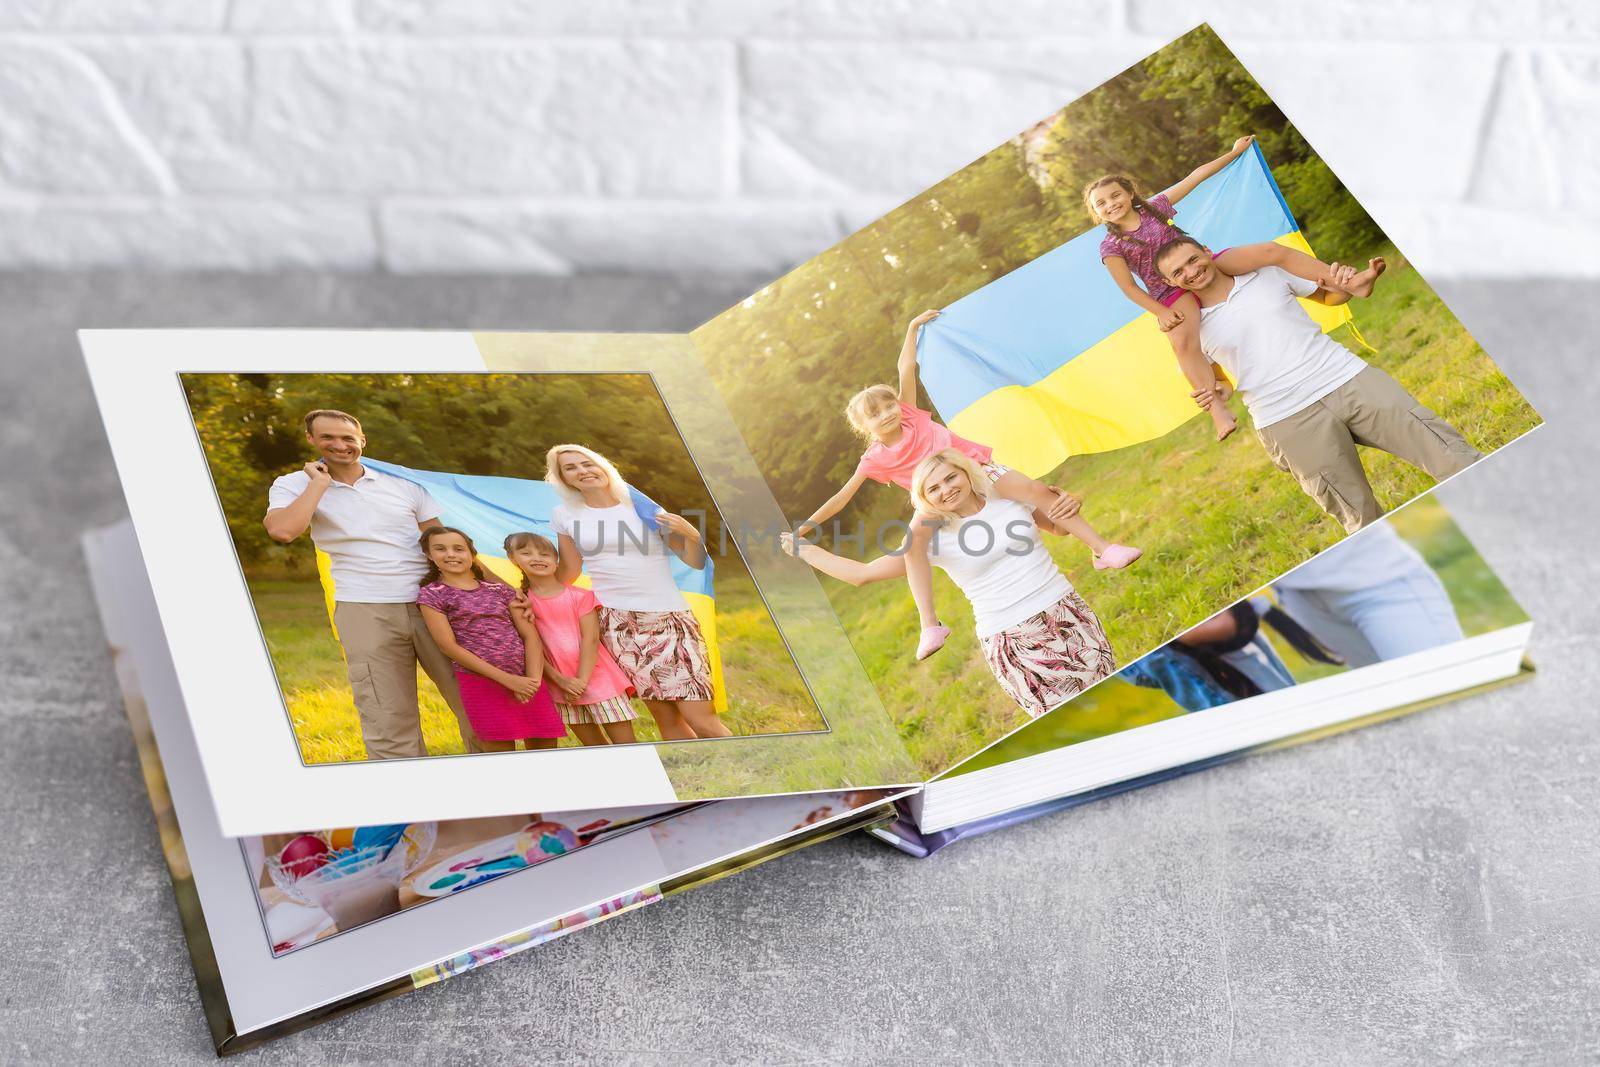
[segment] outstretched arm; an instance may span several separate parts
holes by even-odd
[[[930,309],[913,318],[908,326],[905,340],[898,361],[898,398],[900,402],[915,407],[917,395],[917,345],[920,328],[927,322],[939,316],[940,310]]]
[[[858,471],[853,473],[849,481],[831,497],[796,529],[801,536],[806,536],[839,513],[852,499],[867,480],[866,476]]]
[[[861,586],[875,582],[906,578],[905,554],[894,555],[886,554],[865,563],[843,557],[815,545],[798,542],[794,535],[784,532],[780,537],[784,551],[797,556],[819,571],[851,585]]]
[[[1255,139],[1254,134],[1238,138],[1232,148],[1226,153],[1196,168],[1180,181],[1164,192],[1170,202],[1175,205],[1195,189],[1203,181],[1219,172],[1248,149]]]

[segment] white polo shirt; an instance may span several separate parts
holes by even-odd
[[[581,502],[574,504],[563,503],[553,508],[550,523],[557,533],[571,537],[583,558],[583,570],[590,577],[594,594],[602,606],[617,610],[645,612],[672,612],[688,610],[688,604],[672,576],[671,552],[660,532],[648,529],[630,502],[597,509]]]
[[[1030,509],[1020,503],[992,496],[976,514],[953,526],[947,526],[936,531],[929,545],[930,563],[943,569],[972,603],[977,637],[985,638],[1005,630],[1054,605],[1073,589],[1044,547]]]
[[[1295,299],[1316,291],[1318,284],[1294,276],[1275,266],[1235,276],[1227,300],[1201,309],[1200,346],[1209,359],[1225,368],[1242,396],[1257,430],[1289,417],[1342,386],[1366,368],[1367,363],[1326,335]]]
[[[442,509],[425,489],[414,483],[364,467],[364,475],[351,485],[334,480],[321,497],[309,528],[314,545],[329,555],[337,601],[355,603],[410,603],[416,601],[420,580],[429,566],[419,544],[419,523],[439,517]],[[289,506],[309,487],[310,477],[302,470],[276,478],[269,491],[269,510]]]

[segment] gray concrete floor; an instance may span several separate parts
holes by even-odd
[[[1596,726],[1595,455],[1597,287],[1479,283],[1443,286],[1446,298],[1553,424],[1442,494],[1536,621],[1534,682],[1345,736],[1249,760],[960,844],[921,864],[859,837],[824,845],[469,975],[283,1040],[252,1057],[347,1062],[770,1061],[1559,1062],[1600,1059],[1600,739]],[[759,279],[698,283],[605,277],[566,281],[467,278],[0,275],[1,611],[0,882],[0,1060],[186,1063],[211,1058],[167,877],[76,546],[78,530],[117,517],[124,507],[71,330],[84,325],[353,325],[599,329],[686,329],[745,295]]]

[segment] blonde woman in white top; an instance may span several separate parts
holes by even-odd
[[[698,529],[682,516],[662,510],[653,514],[653,526],[641,516],[626,482],[608,458],[580,444],[559,444],[548,450],[546,479],[563,501],[552,513],[551,523],[559,536],[558,580],[570,586],[586,569],[597,599],[602,641],[652,715],[664,740],[722,737],[731,733],[714,712],[708,649],[696,619],[672,577],[670,553],[696,569],[704,568],[707,556]]]
[[[972,604],[976,632],[987,663],[1003,690],[1029,715],[1040,716],[1116,670],[1113,652],[1095,614],[1078,595],[1044,547],[1029,508],[992,494],[992,482],[974,460],[951,448],[929,455],[913,472],[911,490],[914,506],[938,522],[930,542],[929,561],[945,571]],[[858,585],[880,579],[882,568],[840,557],[812,544],[795,549],[804,560],[834,577]]]

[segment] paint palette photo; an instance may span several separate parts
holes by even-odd
[[[568,853],[582,846],[576,833],[564,824],[537,820],[528,824],[523,829],[468,848],[430,867],[417,875],[412,884],[413,891],[424,898],[445,896]]]
[[[417,874],[411,884],[412,891],[424,898],[443,897],[541,863],[576,850],[646,826],[694,806],[676,805],[668,807],[647,807],[621,811],[588,810],[554,813],[558,821],[537,816],[518,831],[469,846]]]

